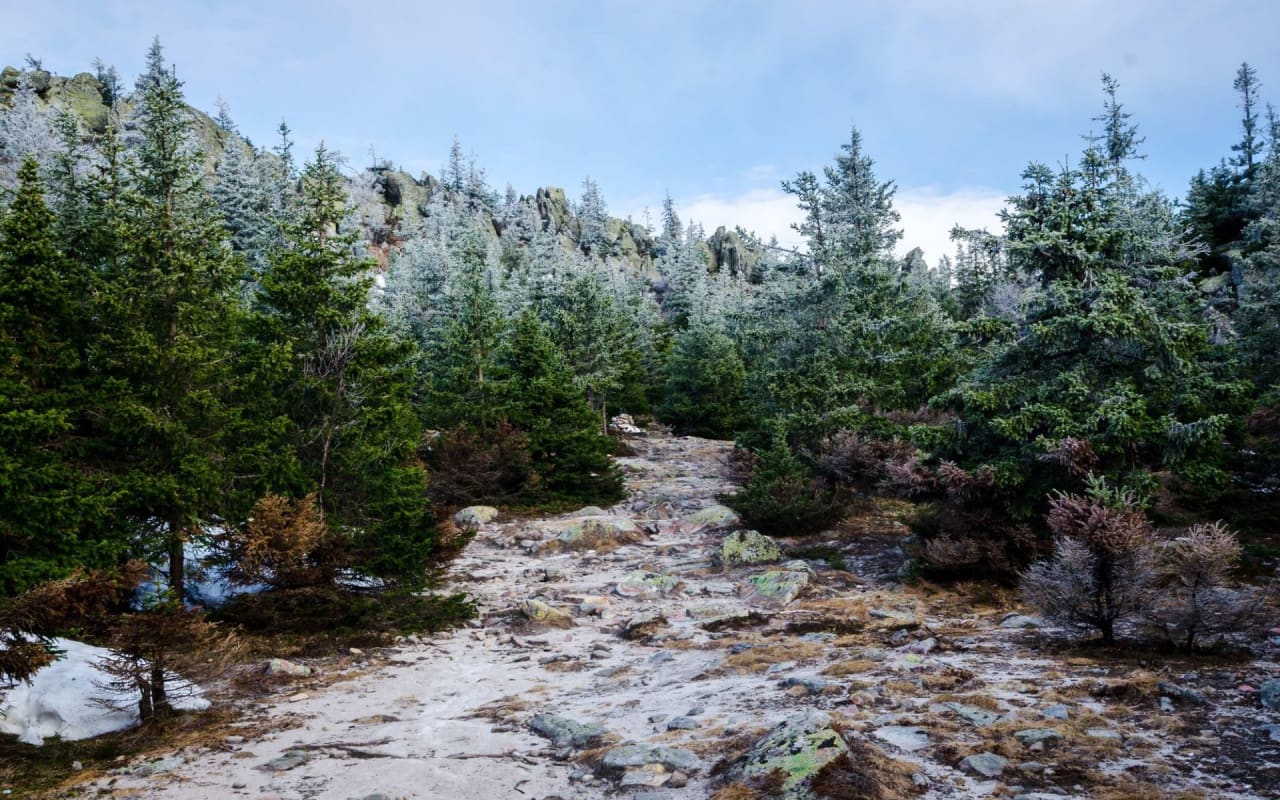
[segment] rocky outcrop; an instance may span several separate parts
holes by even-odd
[[[729,230],[720,225],[707,242],[711,260],[710,267],[712,272],[727,270],[731,275],[748,277],[758,274],[764,262],[764,253],[760,250],[747,245],[737,230]]]

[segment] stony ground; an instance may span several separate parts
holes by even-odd
[[[637,455],[621,459],[630,498],[614,508],[548,519],[486,521],[451,571],[451,587],[474,595],[483,612],[476,626],[341,660],[311,663],[312,674],[277,677],[266,700],[242,701],[244,730],[214,748],[191,749],[123,766],[85,789],[106,795],[154,798],[585,798],[611,796],[742,799],[756,797],[1280,798],[1280,714],[1263,709],[1256,687],[1279,676],[1274,645],[1266,661],[1186,662],[1067,649],[1056,632],[996,596],[899,583],[906,533],[891,505],[868,507],[855,523],[814,540],[781,544],[745,534],[716,497],[732,488],[724,476],[726,443],[654,435],[631,440]]]

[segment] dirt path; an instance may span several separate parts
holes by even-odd
[[[795,797],[807,796],[816,769],[854,747],[851,770],[873,771],[885,797],[1158,797],[1196,788],[1215,798],[1269,798],[1280,784],[1280,743],[1270,740],[1255,698],[1237,687],[1277,675],[1274,662],[1257,662],[1189,675],[1050,654],[1037,620],[961,603],[956,594],[904,588],[893,582],[893,551],[904,530],[887,524],[872,534],[811,542],[841,551],[848,571],[756,552],[772,562],[722,566],[715,556],[737,524],[715,500],[731,488],[723,474],[727,443],[656,435],[632,440],[638,455],[619,460],[628,478],[629,499],[611,509],[540,520],[487,522],[451,569],[451,588],[476,597],[483,616],[475,626],[371,654],[377,665],[352,679],[327,685],[304,678],[282,689],[245,721],[284,728],[275,733],[123,767],[90,789],[143,798],[583,798],[637,792],[653,797],[710,797],[725,783],[782,785]]]

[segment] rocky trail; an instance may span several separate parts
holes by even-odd
[[[732,488],[725,476],[726,443],[653,434],[630,439],[636,454],[622,459],[630,496],[618,506],[539,520],[512,520],[470,508],[479,533],[451,567],[449,589],[471,593],[482,612],[473,626],[341,660],[275,667],[300,674],[282,679],[266,699],[241,700],[243,729],[215,747],[190,748],[126,765],[80,790],[142,798],[587,798],[613,796],[739,800],[755,797],[975,798],[1280,797],[1280,712],[1275,643],[1266,660],[1213,663],[1130,660],[1064,648],[1037,619],[951,591],[899,582],[905,528],[888,514],[811,541],[778,543],[746,532],[716,498]],[[781,550],[837,553],[843,561],[794,559]]]

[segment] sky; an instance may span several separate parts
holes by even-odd
[[[18,66],[29,52],[59,75],[88,70],[95,57],[115,66],[130,85],[157,35],[194,105],[211,112],[221,96],[244,133],[258,144],[270,144],[281,119],[287,120],[301,149],[324,141],[361,167],[375,154],[413,173],[438,172],[455,134],[500,191],[508,183],[527,195],[540,186],[562,186],[575,198],[588,174],[599,184],[613,214],[656,223],[664,195],[670,192],[682,217],[707,227],[736,224],[793,244],[796,210],[779,181],[829,164],[856,124],[880,178],[895,181],[906,249],[920,245],[931,262],[950,249],[946,234],[954,224],[995,229],[1004,199],[1018,190],[1021,172],[1031,160],[1056,165],[1077,157],[1102,103],[1100,75],[1109,72],[1120,82],[1120,98],[1146,137],[1141,171],[1156,187],[1178,197],[1195,171],[1217,163],[1239,137],[1239,110],[1231,82],[1242,60],[1257,68],[1265,98],[1280,102],[1280,4],[1272,0],[984,0],[978,3],[938,0],[646,0],[484,0],[225,0],[0,0],[0,62]]]

